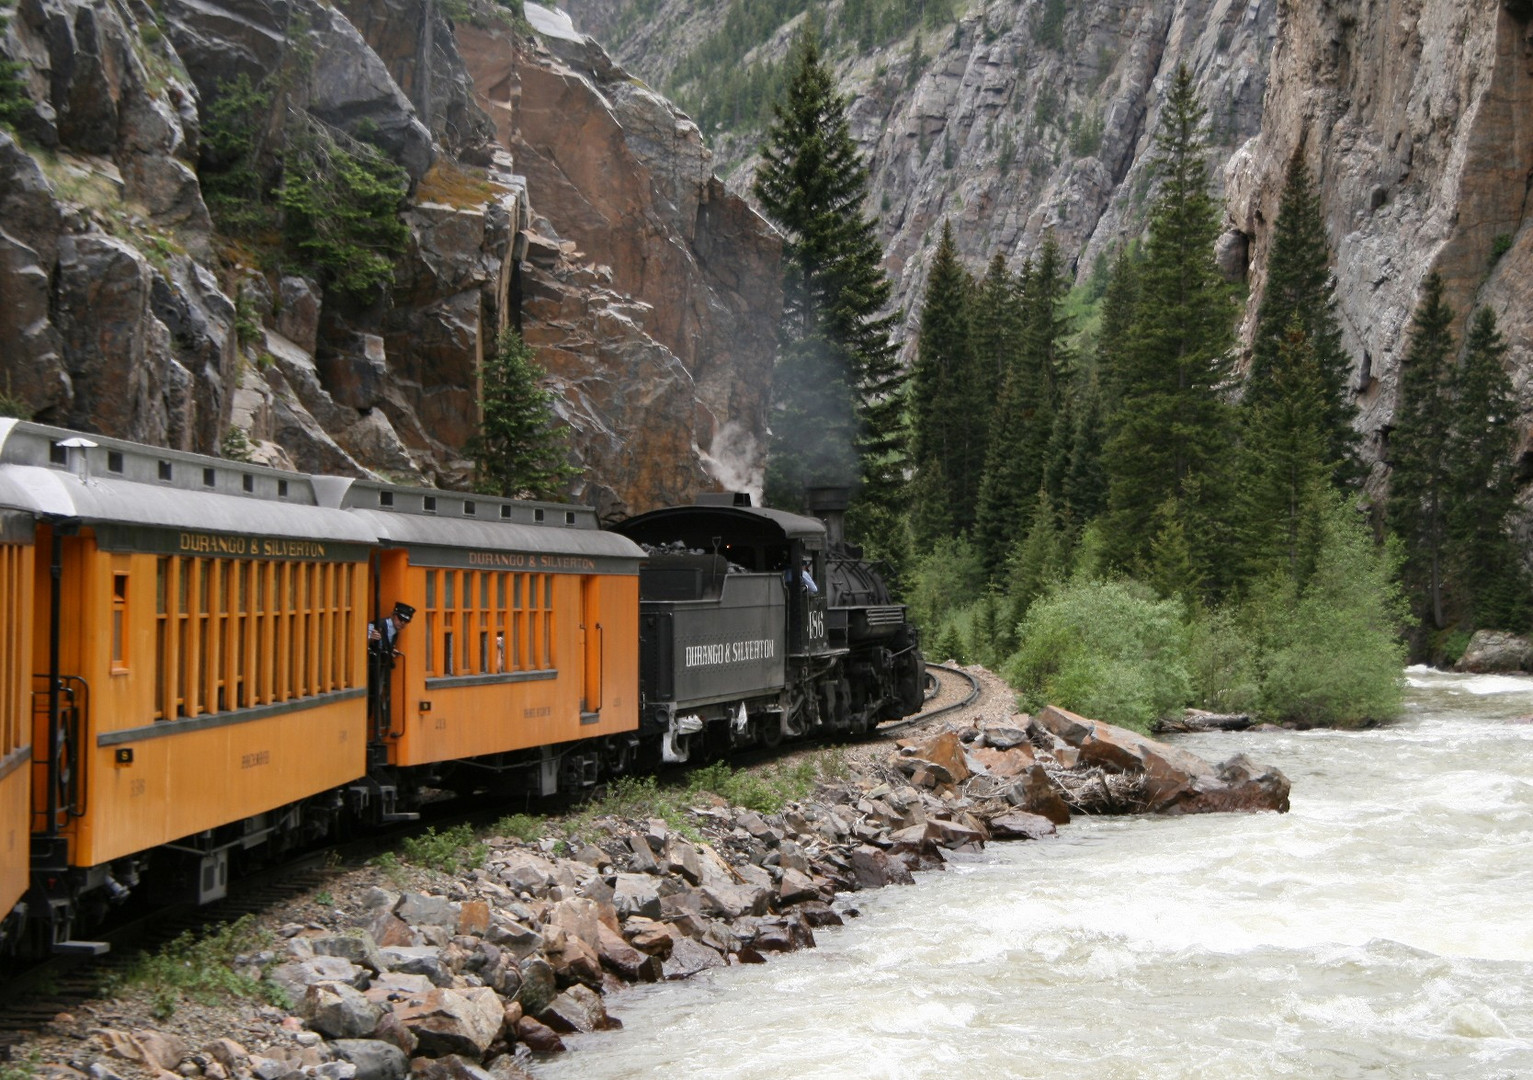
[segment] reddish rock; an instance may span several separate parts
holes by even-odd
[[[372,1034],[372,1038],[393,1045],[402,1051],[406,1057],[414,1054],[418,1046],[418,1040],[393,1011],[386,1011],[381,1017]]]
[[[1056,825],[1067,824],[1071,817],[1070,810],[1064,799],[1062,789],[1050,778],[1042,765],[1034,765],[1013,787],[1013,799],[1022,809],[1045,817]]]
[[[778,885],[777,895],[779,904],[783,906],[789,906],[803,901],[821,899],[821,894],[817,885],[807,874],[791,869],[784,869]]]
[[[624,931],[630,944],[637,950],[653,957],[663,959],[670,954],[673,941],[672,932],[668,926],[645,919],[629,919],[624,926]]]
[[[553,1031],[560,1033],[589,1033],[613,1026],[605,1010],[601,997],[588,987],[576,985],[558,996],[539,1014],[538,1019]]]
[[[1023,744],[1011,749],[1002,750],[986,747],[971,749],[968,753],[971,760],[982,766],[991,774],[999,777],[1008,778],[1019,776],[1035,763],[1035,756],[1030,745]]]
[[[497,1036],[504,1022],[504,1006],[493,990],[484,986],[459,990],[435,989],[418,999],[413,999],[395,1008],[395,1014],[403,1025],[416,1037],[420,1054],[430,1057],[459,1053],[479,1059]]]
[[[542,1053],[563,1052],[566,1048],[558,1034],[548,1027],[531,1017],[524,1016],[519,1020],[516,1030],[518,1040],[535,1052]]]
[[[479,900],[463,902],[459,915],[456,932],[461,935],[483,936],[488,933],[490,926],[490,909],[487,902]]]
[[[601,924],[598,948],[600,962],[604,968],[631,982],[639,981],[652,982],[657,980],[663,972],[661,961],[656,957],[643,953],[623,939],[622,935]]]
[[[900,741],[901,755],[927,764],[928,770],[933,772],[941,782],[959,784],[966,780],[971,775],[965,760],[963,744],[955,732],[947,732],[933,738],[921,741]],[[929,769],[931,765],[938,766],[941,771]]]

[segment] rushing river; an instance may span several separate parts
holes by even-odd
[[[539,1078],[683,1077],[802,1080],[810,1078],[1221,1078],[1533,1077],[1533,678],[1454,675],[1410,668],[1407,713],[1392,727],[1364,732],[1247,733],[1183,737],[1181,745],[1216,761],[1239,751],[1281,768],[1294,784],[1290,814],[1076,820],[1053,842],[1002,844],[907,887],[850,897],[862,916],[818,935],[819,948],[686,983],[639,988],[608,1002],[626,1030],[574,1039],[575,1052],[536,1068]]]

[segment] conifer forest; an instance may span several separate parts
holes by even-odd
[[[1180,707],[1252,712],[1272,721],[1349,726],[1385,720],[1400,708],[1400,668],[1409,659],[1452,662],[1477,627],[1524,632],[1533,618],[1533,591],[1512,533],[1514,404],[1503,342],[1490,309],[1473,312],[1461,342],[1439,280],[1430,280],[1412,324],[1398,419],[1389,436],[1387,488],[1365,489],[1348,356],[1338,327],[1328,245],[1310,167],[1301,149],[1288,168],[1248,360],[1241,362],[1234,335],[1243,296],[1214,263],[1220,224],[1207,167],[1208,112],[1184,66],[1165,90],[1146,227],[1078,277],[1051,236],[1014,272],[997,253],[982,270],[964,265],[945,220],[929,266],[908,372],[893,364],[887,287],[877,272],[873,222],[862,209],[868,178],[847,133],[846,109],[811,31],[801,32],[767,126],[755,194],[785,238],[785,307],[766,494],[786,502],[807,482],[859,481],[854,513],[868,548],[895,568],[927,636],[928,657],[981,663],[1004,672],[1027,706],[1055,703],[1140,730]]]

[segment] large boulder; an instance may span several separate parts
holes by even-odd
[[[1113,725],[1087,719],[1052,705],[1039,712],[1036,723],[1078,750],[1081,764],[1119,773],[1142,772],[1145,778],[1144,793],[1147,811],[1178,814],[1232,810],[1271,810],[1288,811],[1289,781],[1276,769],[1259,769],[1241,756],[1218,767],[1188,752]]]
[[[1479,673],[1498,673],[1533,671],[1533,640],[1506,632],[1490,630],[1479,630],[1474,633],[1463,655],[1455,666],[1457,671]]]
[[[504,1021],[504,1006],[494,991],[485,986],[459,990],[437,988],[420,998],[412,999],[395,1009],[396,1018],[417,1038],[419,1052],[428,1058],[458,1053],[479,1060],[497,1036]]]
[[[340,982],[321,982],[308,986],[302,1004],[301,1013],[311,1027],[331,1038],[354,1039],[370,1035],[374,1030],[384,1010],[355,988]]]

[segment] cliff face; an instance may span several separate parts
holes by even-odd
[[[1153,185],[1148,165],[1163,91],[1179,62],[1189,65],[1207,109],[1214,178],[1226,205],[1227,227],[1218,255],[1227,272],[1249,285],[1247,335],[1264,285],[1266,257],[1285,167],[1301,144],[1320,184],[1332,246],[1343,327],[1356,362],[1362,422],[1373,458],[1385,458],[1401,357],[1422,281],[1435,268],[1449,281],[1449,297],[1466,319],[1472,306],[1490,305],[1507,337],[1523,410],[1522,477],[1530,500],[1533,489],[1533,229],[1528,228],[1533,172],[1533,30],[1498,0],[1089,0],[1060,5],[1041,0],[994,0],[971,7],[954,23],[867,53],[833,52],[874,181],[869,210],[880,214],[889,269],[912,338],[929,261],[943,218],[951,219],[964,260],[976,271],[998,250],[1016,270],[1051,230],[1086,277],[1100,256],[1139,234]],[[610,43],[624,64],[659,83],[717,26],[720,4],[664,0],[626,40]],[[747,193],[754,166],[754,139],[720,136],[715,146],[732,188]],[[615,0],[570,0],[577,23],[602,31],[622,25]],[[789,24],[751,55],[752,60],[782,56],[794,26]]]
[[[46,421],[203,452],[238,451],[240,431],[256,459],[298,468],[458,484],[470,479],[462,448],[477,427],[477,367],[504,327],[515,326],[539,349],[589,481],[577,494],[610,511],[650,509],[760,468],[749,447],[763,440],[779,246],[763,222],[715,179],[695,126],[629,79],[596,48],[548,22],[543,45],[520,38],[492,7],[450,22],[431,4],[354,0],[332,8],[307,0],[165,0],[154,9],[126,0],[23,0],[0,40],[19,68],[26,95],[12,134],[0,134],[0,332],[11,345],[0,358],[0,389]],[[408,240],[386,295],[365,303],[291,271],[261,237],[233,244],[215,231],[197,175],[207,107],[241,74],[274,89],[265,135],[278,155],[291,118],[375,145],[409,175]]]

